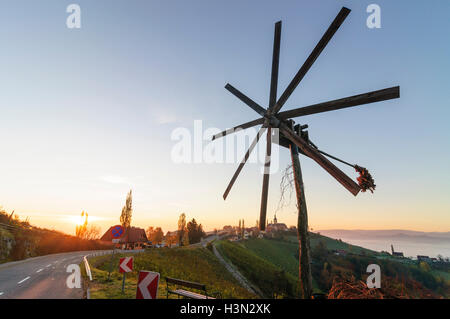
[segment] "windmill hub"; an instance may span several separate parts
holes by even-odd
[[[269,118],[269,122],[270,126],[274,128],[278,128],[280,124],[280,121],[274,116],[270,116]]]

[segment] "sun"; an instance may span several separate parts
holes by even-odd
[[[83,225],[85,221],[85,217],[83,216],[67,216],[67,218],[69,222],[78,226]]]

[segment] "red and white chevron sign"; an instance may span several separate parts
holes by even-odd
[[[124,258],[120,258],[119,265],[119,269],[120,273],[124,273],[131,272],[133,269],[133,257],[126,257]]]
[[[136,299],[156,299],[157,296],[160,274],[156,272],[146,271],[140,271],[138,279]]]

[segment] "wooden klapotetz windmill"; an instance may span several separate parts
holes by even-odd
[[[277,22],[275,26],[272,66],[269,101],[267,110],[229,84],[224,87],[262,117],[240,125],[213,136],[213,140],[246,128],[262,125],[257,135],[249,147],[225,191],[223,198],[226,199],[233,185],[255,146],[267,129],[267,144],[260,213],[259,226],[261,230],[265,230],[268,193],[272,135],[272,128],[279,128],[279,144],[290,149],[299,212],[298,219],[298,230],[300,249],[300,267],[299,272],[304,298],[310,298],[312,293],[311,274],[309,256],[309,246],[307,212],[298,152],[299,152],[315,161],[355,196],[362,190],[373,190],[375,186],[371,177],[367,170],[356,165],[349,164],[319,150],[308,138],[307,125],[294,125],[291,118],[320,113],[397,98],[399,98],[399,86],[393,87],[303,107],[281,112],[280,110],[343,22],[350,12],[350,9],[343,7],[283,93],[277,100],[277,90],[281,32],[281,21]],[[354,181],[327,159],[324,155],[340,161],[355,168],[361,175],[358,179],[359,184]]]

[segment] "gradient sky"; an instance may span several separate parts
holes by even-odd
[[[181,211],[200,221],[208,230],[245,219],[247,225],[254,225],[259,214],[262,175],[257,164],[246,165],[226,202],[221,197],[238,164],[174,164],[171,159],[171,133],[177,126],[192,129],[194,120],[202,120],[204,128],[213,127],[224,129],[255,118],[257,114],[223,88],[228,81],[264,106],[268,100],[274,22],[283,20],[279,83],[279,96],[343,5],[350,8],[352,12],[285,105],[284,110],[397,85],[401,85],[401,99],[301,118],[297,121],[309,124],[310,137],[321,149],[369,169],[378,185],[375,194],[362,193],[355,198],[312,160],[301,157],[311,228],[381,229],[396,228],[429,231],[450,231],[450,104],[450,41],[450,1],[254,1],[180,1],[75,1],[47,0],[35,1],[9,0],[0,3],[0,89],[0,205],[37,225],[74,233],[74,222],[70,219],[85,210],[102,229],[117,223],[128,189],[133,188],[134,209],[133,224],[141,227],[162,226],[164,231],[175,229]],[[66,28],[66,6],[77,2],[81,7],[82,29],[75,30]],[[369,29],[366,25],[366,6],[375,2],[381,6],[382,29]],[[281,173],[271,175],[268,215],[271,219],[278,204]],[[296,211],[293,203],[277,213],[279,221],[296,225]],[[283,148],[279,164],[283,169],[290,161],[289,152]],[[339,166],[352,177],[357,177],[352,168]]]

